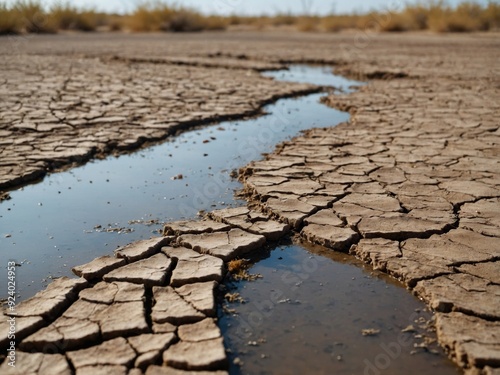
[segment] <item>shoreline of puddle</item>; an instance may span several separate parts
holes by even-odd
[[[327,107],[319,102],[325,92],[294,98],[282,99],[264,107],[267,115],[240,121],[229,121],[185,132],[165,142],[128,154],[91,162],[68,171],[48,175],[41,182],[10,192],[12,200],[0,202],[1,247],[8,254],[16,254],[16,260],[2,254],[2,264],[12,260],[20,264],[17,273],[21,301],[46,287],[52,278],[72,275],[71,268],[103,255],[110,255],[115,248],[158,234],[164,222],[197,217],[200,212],[247,204],[233,195],[242,185],[232,177],[236,170],[274,150],[276,145],[310,128],[334,126],[349,119],[349,114]],[[423,304],[387,275],[372,270],[354,257],[313,246],[289,243],[280,245],[257,256],[249,271],[263,276],[255,281],[225,284],[229,291],[238,293],[247,303],[230,305],[226,310],[236,312],[220,314],[220,325],[229,353],[231,374],[298,374],[309,373],[322,374],[381,373],[385,374],[412,373],[435,370],[442,374],[459,374],[458,369],[434,343],[421,344],[426,340],[434,340],[423,325],[432,317]],[[277,79],[331,86],[346,92],[362,83],[335,76],[329,67],[291,66],[289,70],[262,73]],[[402,330],[405,344],[401,346],[398,340]],[[360,309],[360,317],[353,313]],[[391,353],[383,348],[394,348]],[[340,273],[345,279],[336,279]],[[363,299],[354,297],[363,293]],[[416,372],[407,372],[409,366]]]

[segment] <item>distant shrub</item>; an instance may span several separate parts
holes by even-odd
[[[185,32],[196,32],[204,30],[207,25],[204,18],[199,14],[191,11],[185,10],[179,10],[174,12],[174,13],[166,24],[166,28],[162,31]]]
[[[490,2],[483,12],[482,17],[488,26],[488,30],[495,30],[500,29],[500,4],[492,2]]]
[[[280,13],[282,14],[278,14],[273,17],[272,16],[271,24],[274,26],[289,26],[297,24],[298,20],[298,17],[289,13]]]
[[[356,15],[332,15],[321,18],[320,23],[320,28],[325,31],[330,32],[336,32],[347,29],[355,29],[360,27],[358,27],[360,16]]]
[[[0,3],[0,35],[13,34],[18,33],[21,25],[20,24],[18,15],[11,9],[9,9],[5,3]]]
[[[190,9],[169,6],[159,1],[151,1],[139,4],[129,17],[126,23],[131,30],[137,32],[160,31],[185,32],[195,32],[205,30],[222,30],[226,28],[228,24],[228,20],[222,17],[210,16],[206,17]]]
[[[17,15],[20,24],[20,28],[26,32],[31,33],[55,33],[57,29],[48,15],[44,10],[40,2],[36,0],[18,0],[15,4],[13,10]]]
[[[229,21],[226,17],[216,16],[209,16],[205,18],[205,29],[214,31],[221,30],[225,30],[229,25]]]
[[[482,19],[483,10],[480,5],[473,3],[461,3],[455,10],[448,7],[441,7],[441,9],[435,9],[429,14],[428,26],[432,31],[441,32],[465,32],[487,30],[488,26],[486,22]]]
[[[384,32],[401,32],[408,31],[412,29],[412,23],[408,15],[404,13],[387,13],[385,19],[384,17],[383,22],[379,22],[377,25],[377,30]]]

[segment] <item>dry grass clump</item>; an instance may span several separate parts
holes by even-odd
[[[107,22],[107,18],[105,14],[100,14],[92,10],[80,10],[73,6],[69,3],[60,3],[53,6],[50,11],[50,19],[52,23],[57,29],[62,30],[94,31],[95,31],[98,26],[104,26]]]
[[[36,0],[18,0],[12,9],[18,20],[19,31],[22,31],[30,33],[55,33],[57,30],[51,19],[49,14],[44,10],[40,2]]]
[[[438,32],[460,32],[483,31],[488,30],[489,26],[488,22],[486,21],[483,8],[479,5],[474,3],[462,3],[454,10],[446,7],[442,7],[429,14],[428,22],[428,26],[430,30]]]
[[[20,25],[19,24],[19,19],[17,15],[13,10],[8,8],[6,4],[0,2],[0,35],[15,34],[19,32]]]
[[[206,30],[224,30],[230,22],[229,18],[216,16],[204,16],[192,10],[186,8],[169,6],[158,0],[153,0],[139,3],[136,8],[131,14],[124,16],[97,12],[91,9],[80,9],[69,2],[57,3],[49,9],[44,9],[40,0],[18,0],[9,7],[6,2],[0,2],[0,34],[18,33],[22,32],[31,33],[52,33],[61,30],[94,31],[100,28],[112,31],[126,29],[139,32],[161,31],[182,32],[192,32]]]
[[[455,8],[449,7],[445,1],[440,0],[412,5],[407,5],[405,9],[397,13],[388,13],[388,22],[381,24],[380,31],[409,31],[430,30],[436,32],[463,32],[484,31],[496,29],[500,26],[500,5],[491,2],[485,7],[473,2],[464,2],[460,4]]]
[[[222,17],[212,16],[206,17],[192,10],[185,8],[168,6],[160,1],[149,1],[139,4],[137,7],[127,19],[125,23],[130,30],[137,32],[164,31],[179,32],[195,32],[205,30],[222,30],[226,28],[230,21]]]

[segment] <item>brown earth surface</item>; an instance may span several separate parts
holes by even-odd
[[[327,97],[324,103],[351,112],[351,121],[333,128],[315,129],[279,146],[275,153],[240,170],[250,207],[212,212],[204,222],[171,223],[165,229],[165,236],[133,244],[75,269],[79,279],[60,278],[17,308],[18,367],[13,370],[5,359],[0,369],[5,374],[180,374],[198,370],[224,374],[227,362],[220,331],[214,323],[215,305],[214,290],[225,274],[225,262],[293,231],[305,239],[339,251],[350,252],[399,279],[436,311],[437,338],[453,360],[471,374],[497,374],[500,370],[500,68],[500,40],[497,34],[451,35],[380,35],[359,33],[335,35],[277,34],[262,33],[177,35],[73,35],[0,38],[1,81],[0,128],[2,147],[0,163],[0,189],[17,186],[44,175],[47,171],[111,152],[138,147],[145,141],[162,139],[180,129],[220,119],[257,114],[263,104],[275,98],[316,90],[313,86],[283,83],[260,77],[258,71],[294,62],[317,62],[335,65],[338,72],[370,82],[354,94]],[[1,320],[0,348],[8,348],[8,311]]]

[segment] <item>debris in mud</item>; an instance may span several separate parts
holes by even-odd
[[[241,297],[239,293],[235,292],[236,293],[226,293],[224,297],[228,302],[232,303],[236,302],[241,303],[245,303],[246,301]]]
[[[225,314],[236,315],[237,313],[237,311],[236,310],[225,305],[223,305],[222,308]]]
[[[378,329],[369,328],[367,329],[362,329],[361,332],[363,336],[377,336],[380,332],[380,330]]]
[[[250,274],[247,270],[248,266],[249,268],[248,260],[244,259],[235,259],[228,262],[227,265],[228,270],[231,276],[235,281],[239,281],[243,280],[248,281],[254,281],[259,278],[262,278],[262,275],[258,274]]]
[[[117,224],[111,225],[113,224],[108,224],[108,227],[104,227],[101,225],[95,225],[93,228],[95,232],[100,233],[104,232],[107,233],[115,233],[120,234],[131,233],[135,231],[133,230],[135,229],[126,227],[114,226]],[[88,230],[84,232],[88,234],[89,234],[93,232],[92,230]]]
[[[248,281],[254,281],[260,278],[262,278],[262,275],[260,274],[251,274],[246,270],[241,270],[236,274],[232,274],[231,276],[234,280],[239,281],[243,280]]]
[[[162,224],[160,220],[158,219],[150,219],[148,220],[139,219],[135,220],[129,220],[128,223],[129,225],[140,224],[147,226],[158,225]]]
[[[236,259],[229,261],[227,265],[228,269],[229,272],[233,273],[237,273],[241,271],[246,269],[248,264],[248,260],[244,259]]]

